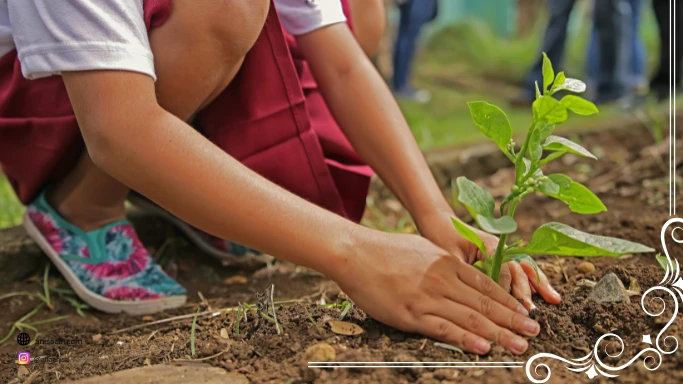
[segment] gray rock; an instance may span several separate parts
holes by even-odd
[[[610,273],[606,275],[596,284],[588,298],[588,299],[599,303],[614,302],[629,302],[629,297],[623,284],[619,278],[613,273]]]

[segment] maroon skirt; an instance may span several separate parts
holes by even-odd
[[[234,80],[215,101],[195,116],[195,124],[207,138],[251,169],[288,190],[324,208],[358,222],[362,216],[372,171],[358,156],[331,115],[305,61],[298,50],[294,39],[283,30],[272,5],[263,31],[246,58],[242,68]],[[28,204],[46,185],[59,180],[72,169],[84,147],[81,135],[61,77],[56,76],[35,80],[24,79],[15,50],[0,58],[0,165],[21,201]],[[161,26],[170,15],[172,0],[144,0],[145,21],[149,29]]]

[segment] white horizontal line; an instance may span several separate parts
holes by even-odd
[[[503,366],[499,365],[483,366],[482,365],[476,366],[469,366],[447,365],[417,365],[413,366],[409,365],[376,365],[378,366],[365,365],[309,365],[308,368],[446,368],[461,369],[484,368],[525,368],[522,366]]]
[[[424,362],[350,362],[308,362],[308,364],[347,364],[384,364],[523,364],[526,362],[428,362],[430,361]]]

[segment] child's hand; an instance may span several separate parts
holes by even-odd
[[[528,313],[521,304],[489,278],[472,266],[462,261],[459,250],[455,257],[421,236],[398,234],[391,234],[368,230],[368,235],[363,235],[361,243],[356,246],[354,255],[349,255],[342,265],[332,276],[357,305],[378,321],[405,331],[418,333],[456,346],[471,353],[484,354],[490,350],[490,340],[517,354],[523,354],[528,346],[527,341],[514,332],[527,336],[536,336],[540,330],[539,324],[527,317]]]
[[[537,308],[532,301],[532,289],[540,294],[549,304],[560,304],[561,296],[553,289],[544,273],[539,268],[540,284],[537,284],[537,279],[534,268],[526,263],[509,262],[503,265],[501,270],[499,284],[507,291],[511,290],[514,297],[523,300],[527,309]],[[460,254],[465,262],[472,264],[478,260],[483,260],[484,257],[478,247],[460,235],[453,227],[451,219],[455,214],[451,211],[420,218],[419,227],[421,233],[436,244],[455,255]],[[497,246],[499,238],[472,227],[471,228],[483,241],[489,254],[493,254]]]

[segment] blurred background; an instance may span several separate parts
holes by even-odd
[[[562,2],[566,0],[438,0],[438,12],[433,20],[423,23],[418,35],[414,63],[409,74],[411,90],[421,93],[396,94],[418,143],[426,151],[470,145],[484,138],[471,122],[466,101],[484,100],[499,106],[506,111],[513,126],[525,130],[531,120],[531,108],[519,100],[520,95],[529,90],[524,84],[531,68],[538,59],[550,16],[547,1]],[[568,76],[586,80],[589,45],[594,26],[595,0],[575,0],[566,29],[567,37],[563,63],[554,63],[557,71],[564,70]],[[636,101],[611,100],[600,104],[600,116],[590,118],[591,129],[597,129],[619,116],[630,115],[641,120],[650,127],[656,140],[665,140],[668,118],[662,119],[660,111],[667,112],[668,102],[649,95],[647,84],[629,91],[630,96],[638,96]],[[387,27],[374,60],[379,70],[391,85],[394,73],[397,32],[401,27],[401,13],[405,19],[408,3],[415,2],[419,5],[422,0],[383,0],[385,4]],[[653,0],[632,1],[638,5],[639,22],[632,25],[642,45],[641,59],[644,63],[644,76],[649,79],[657,70],[660,59],[660,33],[653,9]],[[19,224],[23,210],[6,180],[0,172],[0,228]],[[566,132],[584,127],[587,120],[574,116],[562,129]]]

